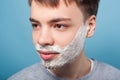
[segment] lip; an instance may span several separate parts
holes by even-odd
[[[57,58],[58,53],[57,52],[45,51],[38,51],[40,56],[44,61],[48,61],[54,59],[56,56]]]

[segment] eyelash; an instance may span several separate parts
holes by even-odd
[[[68,25],[64,24],[55,24],[54,27],[55,28],[59,29],[64,29],[68,27]],[[61,27],[62,27],[63,28],[61,28]]]
[[[33,29],[34,27],[38,27],[38,24],[32,24]]]

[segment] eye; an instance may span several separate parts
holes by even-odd
[[[39,25],[32,23],[32,27],[35,28]]]
[[[63,24],[55,24],[54,28],[58,29],[59,30],[63,30],[67,28],[67,25]]]
[[[39,29],[39,25],[35,23],[32,23],[32,26],[34,30],[35,30]]]

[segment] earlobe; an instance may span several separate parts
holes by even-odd
[[[87,37],[89,38],[93,36],[94,34],[94,33],[96,26],[96,16],[92,15],[88,20],[88,24],[87,33]]]

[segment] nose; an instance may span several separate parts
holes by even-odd
[[[38,42],[41,46],[52,45],[53,45],[53,41],[54,43],[52,36],[52,34],[50,30],[51,29],[45,28],[41,30],[40,31],[38,41]]]

